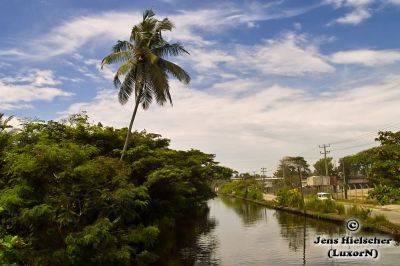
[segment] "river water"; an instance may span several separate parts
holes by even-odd
[[[267,208],[263,206],[228,197],[217,197],[208,202],[209,210],[208,214],[193,220],[188,220],[180,226],[175,235],[174,247],[175,253],[169,254],[161,258],[160,265],[252,265],[383,265],[400,265],[400,248],[397,242],[391,240],[392,245],[318,245],[314,244],[318,236],[326,238],[339,239],[346,236],[361,237],[395,238],[393,236],[361,231],[353,234],[345,229],[345,225],[303,217],[289,213]],[[366,249],[376,249],[379,255],[377,259],[354,257],[339,258],[329,259],[328,252],[331,248],[343,251],[362,251]]]

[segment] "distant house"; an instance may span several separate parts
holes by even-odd
[[[330,177],[328,176],[309,176],[311,177],[307,177],[307,186],[326,186],[330,185]]]

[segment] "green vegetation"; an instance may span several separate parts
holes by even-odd
[[[400,131],[394,132],[384,131],[386,132],[379,132],[376,141],[380,141],[380,146],[363,151],[351,156],[344,157],[340,162],[340,169],[345,163],[346,176],[366,176],[376,187],[371,191],[369,193],[370,198],[376,200],[381,204],[400,203],[400,197]]]
[[[65,123],[36,121],[26,121],[18,132],[10,133],[0,130],[1,145],[0,150],[0,265],[147,265],[157,261],[156,250],[161,250],[162,243],[158,240],[163,231],[171,231],[176,221],[205,208],[205,201],[213,196],[210,184],[215,180],[230,177],[232,171],[216,164],[213,155],[203,153],[197,150],[177,151],[169,148],[169,140],[155,134],[143,132],[134,132],[130,137],[131,146],[124,161],[119,160],[127,129],[119,129],[89,124],[85,114],[73,116]]]
[[[224,183],[221,187],[220,186],[219,192],[225,194],[229,194],[238,196],[244,198],[256,200],[262,200],[263,198],[263,187],[262,183],[258,181],[253,177],[248,174],[245,174],[241,180],[233,181]]]
[[[280,184],[282,188],[287,187],[299,187],[300,183],[299,174],[303,178],[310,175],[311,171],[307,162],[303,157],[297,156],[295,157],[287,156],[282,158],[275,173],[274,172],[274,177],[284,178]]]
[[[378,184],[374,189],[369,192],[369,198],[374,199],[376,199],[379,203],[383,205],[386,204],[399,204],[400,202],[400,189],[391,186]]]
[[[321,158],[313,165],[314,169],[315,169],[313,174],[317,176],[325,176],[326,174],[325,163],[325,159],[323,158]],[[331,157],[327,157],[327,163],[328,171],[329,175],[336,175],[337,173],[333,163],[333,158]]]
[[[286,207],[296,208],[300,208],[302,205],[302,198],[300,192],[296,189],[289,189],[285,188],[278,191],[276,195],[277,196],[276,200],[279,206]]]
[[[119,41],[113,47],[113,51],[102,60],[102,67],[107,64],[121,63],[114,77],[114,85],[119,91],[118,95],[120,104],[126,104],[132,93],[135,95],[135,106],[128,129],[122,153],[121,154],[121,161],[124,157],[127,149],[132,126],[140,103],[144,109],[148,109],[154,98],[159,105],[162,105],[168,101],[172,104],[172,100],[169,88],[168,74],[184,83],[189,83],[190,77],[187,72],[177,65],[165,59],[167,57],[176,56],[188,53],[181,44],[177,43],[169,44],[162,36],[162,32],[172,30],[174,25],[167,17],[162,20],[156,20],[153,10],[146,10],[143,14],[143,18],[142,22],[133,27],[131,33],[129,41]],[[119,79],[123,77],[123,82]]]
[[[344,214],[345,212],[345,208],[343,204],[335,202],[335,201],[329,199],[323,200],[319,200],[316,196],[312,196],[306,200],[306,209],[309,210],[322,213],[329,213]]]

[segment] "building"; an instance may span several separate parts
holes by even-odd
[[[326,186],[330,185],[330,177],[328,176],[309,176],[311,177],[307,177],[307,186]]]

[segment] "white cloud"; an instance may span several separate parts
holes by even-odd
[[[53,86],[61,83],[61,82],[55,79],[54,73],[50,70],[31,69],[15,76],[9,76],[1,78],[2,82],[13,83],[28,83],[32,85],[33,86]]]
[[[33,69],[29,71],[21,73],[19,75],[0,78],[0,109],[8,110],[17,109],[32,108],[32,102],[37,101],[51,101],[57,97],[66,97],[71,96],[74,94],[51,86],[56,85],[60,83],[55,77],[52,71],[46,70]]]
[[[343,17],[337,19],[336,22],[340,24],[349,24],[356,25],[360,23],[371,16],[370,12],[368,10],[364,9],[355,9],[355,10],[347,14]]]
[[[367,66],[380,66],[394,63],[400,61],[400,52],[395,50],[375,50],[362,49],[358,50],[342,51],[334,53],[331,57],[331,61],[338,64],[359,64]]]
[[[253,46],[239,46],[236,52],[236,60],[231,64],[237,67],[241,67],[245,66],[245,69],[250,69],[260,71],[265,74],[272,74],[290,76],[295,76],[309,74],[317,74],[330,73],[334,71],[334,67],[327,62],[323,55],[320,54],[317,46],[311,43],[302,35],[297,35],[292,33],[288,33],[280,38],[268,40],[261,44]]]
[[[0,56],[6,56],[10,58],[18,58],[38,60],[45,60],[54,56],[73,53],[75,57],[79,48],[90,42],[93,45],[102,45],[110,43],[110,45],[119,39],[128,39],[131,27],[139,22],[142,16],[140,12],[134,11],[120,12],[112,11],[99,14],[82,16],[76,17],[53,28],[47,33],[40,36],[36,39],[25,42],[26,46],[17,48],[0,50]],[[213,44],[208,40],[204,39],[199,32],[219,32],[243,25],[250,27],[255,26],[257,21],[285,18],[299,15],[306,12],[315,7],[309,7],[290,10],[286,10],[279,7],[280,2],[268,4],[260,4],[254,3],[241,7],[231,5],[217,6],[211,9],[201,9],[193,11],[180,11],[169,16],[176,26],[176,29],[170,34],[165,35],[166,38],[180,41],[186,44],[190,44],[198,46]],[[97,38],[101,38],[101,42],[96,42]],[[159,17],[166,16],[160,12]]]
[[[352,137],[356,134],[378,130],[389,121],[396,121],[400,114],[398,103],[400,99],[400,76],[389,76],[367,86],[356,86],[312,95],[306,88],[294,88],[277,85],[267,86],[259,80],[235,80],[218,84],[208,91],[202,91],[182,86],[173,80],[171,84],[174,106],[157,107],[153,105],[147,112],[140,110],[134,124],[134,129],[160,133],[165,137],[171,138],[173,147],[180,149],[198,148],[207,152],[217,154],[217,160],[241,171],[251,171],[265,165],[271,168],[275,167],[279,159],[286,155],[300,155],[317,159],[319,155],[318,144],[331,142]],[[105,90],[100,92],[92,102],[74,103],[63,115],[86,110],[91,118],[106,124],[121,127],[127,127],[133,108],[133,100],[123,106],[118,103],[115,90]],[[334,157],[355,152],[357,148],[333,153]],[[240,97],[235,97],[238,92],[248,92]],[[257,90],[251,90],[254,84],[258,84]],[[225,91],[217,94],[216,90]]]
[[[352,10],[343,16],[339,18],[334,21],[335,23],[356,25],[367,19],[372,16],[371,11],[370,5],[375,2],[372,0],[326,0],[325,3],[332,5],[337,9],[343,7],[350,9]]]

